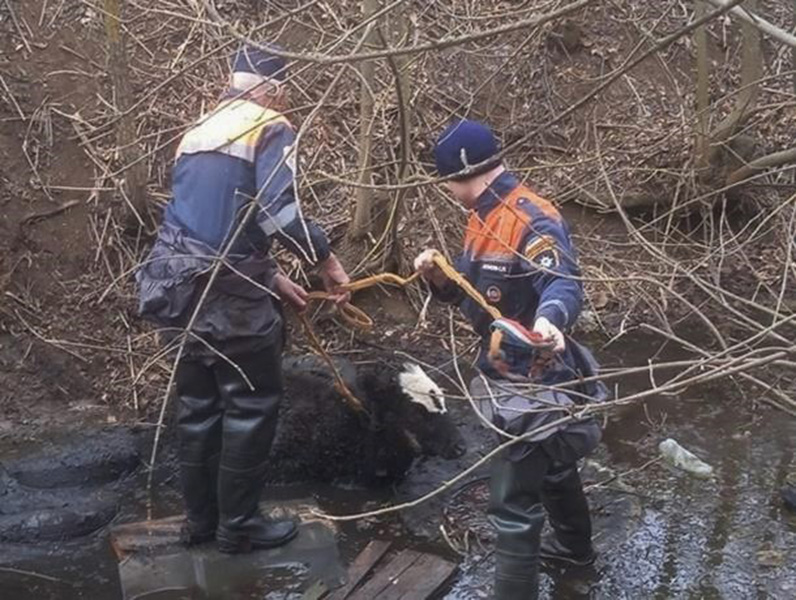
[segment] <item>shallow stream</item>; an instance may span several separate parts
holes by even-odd
[[[796,599],[796,515],[785,509],[778,495],[787,475],[796,470],[796,419],[757,403],[731,380],[701,388],[693,388],[679,396],[656,397],[644,405],[628,407],[610,416],[602,445],[583,467],[595,521],[595,541],[600,556],[594,567],[584,571],[544,572],[542,585],[547,597],[559,599],[593,598],[618,599],[664,598]],[[483,518],[486,494],[483,480],[477,479],[458,489],[448,501],[384,521],[342,525],[329,536],[321,532],[286,553],[223,559],[210,548],[189,554],[177,548],[151,563],[119,564],[111,549],[106,528],[90,536],[63,543],[0,544],[0,599],[5,600],[89,600],[222,598],[226,600],[298,598],[319,579],[331,584],[370,539],[391,539],[396,547],[409,546],[439,553],[460,562],[460,570],[443,598],[468,600],[487,597],[491,575],[491,533]],[[462,405],[455,409],[473,444],[464,462],[447,463],[436,459],[421,460],[406,482],[394,489],[372,491],[305,485],[269,490],[272,500],[303,498],[331,513],[344,513],[376,507],[392,498],[413,497],[452,475],[465,463],[476,459],[486,440]],[[656,461],[658,443],[670,436],[714,467],[716,476],[708,480],[697,479]],[[606,367],[638,365],[654,354],[659,361],[673,358],[647,338],[617,343],[599,352]],[[158,473],[153,515],[161,517],[178,513],[180,507],[172,463],[166,460]],[[120,490],[118,523],[145,518],[145,477],[140,473]],[[621,379],[619,393],[624,395],[650,387],[646,374]],[[438,538],[430,542],[423,534],[436,533],[443,516],[449,543]],[[6,458],[12,448],[0,448]]]

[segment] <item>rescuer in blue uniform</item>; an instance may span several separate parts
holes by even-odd
[[[271,52],[277,47],[243,47],[234,55],[230,88],[216,108],[188,129],[177,149],[172,192],[155,245],[138,272],[141,314],[161,326],[164,339],[176,344],[196,311],[216,260],[223,255],[225,264],[205,296],[191,328],[177,374],[179,458],[184,499],[187,511],[187,543],[198,543],[216,538],[221,551],[233,553],[281,545],[293,538],[298,530],[293,520],[266,520],[258,506],[268,454],[274,437],[283,387],[281,363],[283,340],[282,300],[301,310],[305,306],[306,292],[280,271],[269,252],[274,239],[318,271],[326,288],[341,301],[347,297],[338,288],[349,279],[331,250],[326,235],[317,225],[303,218],[296,197],[295,131],[281,111],[286,107],[286,62]]]
[[[607,391],[601,383],[578,381],[596,374],[597,366],[589,351],[566,335],[580,313],[583,295],[580,273],[567,224],[554,206],[520,183],[517,177],[505,169],[499,157],[499,146],[490,128],[471,120],[455,121],[442,133],[435,147],[436,165],[440,176],[455,176],[445,185],[470,212],[461,255],[455,267],[504,318],[496,320],[449,279],[431,260],[433,250],[424,251],[414,262],[438,299],[457,304],[483,340],[477,365],[482,375],[474,379],[470,389],[484,416],[509,436],[526,436],[523,441],[507,448],[492,464],[489,517],[497,532],[495,594],[497,600],[525,600],[538,598],[539,558],[582,567],[594,561],[589,511],[576,464],[597,445],[601,435],[599,425],[592,419],[559,422],[580,404],[603,401]],[[540,540],[546,512],[553,528],[553,536]]]

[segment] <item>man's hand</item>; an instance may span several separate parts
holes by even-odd
[[[319,272],[325,289],[331,296],[331,300],[338,304],[344,303],[350,301],[350,293],[340,287],[349,283],[350,279],[342,265],[334,254],[330,254],[328,258],[320,265]]]
[[[273,285],[276,293],[283,302],[287,302],[299,312],[305,311],[307,304],[307,293],[302,287],[291,280],[282,272],[275,274],[273,281]]]
[[[563,352],[565,348],[565,338],[563,333],[545,317],[538,317],[533,328],[533,332],[539,334],[546,340],[548,340],[554,343],[553,352],[558,353]]]
[[[414,265],[415,271],[419,272],[424,279],[432,283],[438,288],[443,288],[448,280],[448,278],[434,261],[434,255],[439,251],[432,249],[426,249],[414,259]]]

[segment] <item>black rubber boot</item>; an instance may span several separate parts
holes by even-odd
[[[287,543],[297,536],[298,528],[295,522],[288,520],[267,520],[258,509],[264,467],[260,466],[248,471],[235,471],[223,466],[220,470],[219,485],[221,504],[221,519],[216,536],[218,548],[221,552],[232,554],[250,552],[254,550],[278,547]]]
[[[268,520],[257,514],[247,525],[246,530],[224,530],[220,527],[216,535],[218,550],[224,553],[231,554],[249,553],[253,550],[275,548],[287,544],[298,535],[298,527],[295,522],[288,520]]]
[[[542,497],[553,531],[552,535],[546,536],[542,543],[541,550],[542,559],[547,562],[573,566],[587,566],[593,563],[596,557],[592,544],[592,532],[590,512],[576,464],[564,467],[556,469],[548,473],[544,479]]]
[[[219,520],[218,513],[217,490],[219,455],[209,459],[206,464],[192,465],[181,463],[181,479],[187,519],[185,528],[182,533],[182,542],[188,546],[206,543],[214,540]]]
[[[217,482],[221,443],[222,419],[223,415],[221,401],[217,389],[213,368],[199,361],[185,360],[180,363],[177,371],[176,382],[179,405],[177,426],[179,442],[180,479],[186,511],[187,521],[181,538],[187,546],[213,541],[218,522]]]
[[[489,518],[497,533],[494,599],[499,600],[537,600],[539,592],[539,561],[540,539],[545,517],[540,495],[543,475],[547,467],[548,458],[540,449],[516,462],[501,458],[494,461],[490,486],[490,501]]]
[[[281,345],[275,345],[259,352],[231,358],[245,374],[252,386],[246,382],[235,367],[226,363],[216,365],[216,378],[225,406],[223,432],[223,447],[219,472],[218,490],[220,521],[216,536],[219,550],[226,553],[239,553],[261,548],[271,548],[285,544],[295,537],[298,531],[296,523],[288,520],[280,521],[267,520],[260,512],[259,505],[268,454],[275,436],[278,413],[283,387],[281,368]]]

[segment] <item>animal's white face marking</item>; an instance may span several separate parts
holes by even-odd
[[[412,363],[406,363],[404,366],[404,371],[399,374],[399,383],[402,390],[408,397],[411,401],[421,405],[429,412],[443,414],[447,412],[444,395],[440,388],[425,372],[419,365]]]

